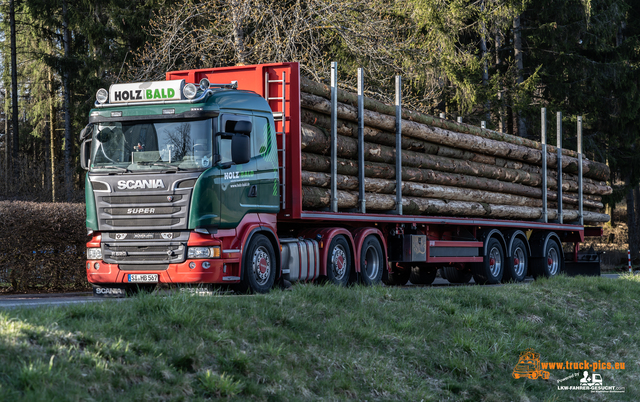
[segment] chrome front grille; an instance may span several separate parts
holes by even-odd
[[[178,242],[115,242],[103,241],[102,245],[103,259],[106,263],[115,264],[139,265],[160,264],[172,264],[185,262],[186,256],[186,243]]]

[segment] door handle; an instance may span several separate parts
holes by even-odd
[[[251,186],[248,193],[248,197],[257,197],[257,185],[251,185]]]

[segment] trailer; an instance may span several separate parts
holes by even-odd
[[[127,289],[164,284],[226,284],[243,291],[268,292],[276,283],[325,280],[340,286],[351,283],[404,285],[408,282],[432,284],[438,268],[451,283],[467,283],[473,277],[478,284],[522,281],[526,275],[550,277],[563,272],[566,259],[579,264],[578,246],[586,236],[600,236],[601,228],[582,225],[582,197],[577,221],[562,222],[562,185],[559,189],[559,216],[554,220],[514,220],[467,217],[416,215],[403,213],[402,174],[397,173],[396,204],[388,211],[367,211],[364,186],[360,186],[358,208],[338,207],[336,140],[332,132],[330,207],[310,210],[303,207],[301,128],[301,77],[298,62],[167,72],[165,81],[111,85],[110,90],[100,89],[86,128],[80,134],[82,167],[88,171],[86,178],[87,228],[91,238],[87,244],[87,276],[97,295],[123,295]],[[397,146],[396,173],[401,171],[401,146]],[[565,255],[562,245],[573,242],[574,252]],[[360,159],[360,180],[364,183],[364,159]],[[397,109],[400,116],[401,98],[397,98]]]

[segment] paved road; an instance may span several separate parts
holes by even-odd
[[[93,297],[91,292],[80,292],[76,293],[52,294],[5,295],[0,295],[0,309],[20,307],[34,307],[57,306],[82,303],[99,302],[107,300],[112,301],[121,301],[126,299],[118,298],[109,298]],[[447,280],[437,277],[432,285],[413,285],[409,283],[406,288],[431,286],[434,287],[465,286],[474,285],[473,278],[469,284],[450,284]],[[619,274],[601,274],[602,277],[613,279],[618,278]],[[533,281],[533,278],[527,277],[524,282],[525,284]],[[491,285],[494,286],[502,286],[500,285]]]
[[[4,295],[0,297],[0,309],[6,308],[25,307],[59,306],[63,305],[94,302],[101,301],[107,299],[93,297],[91,292],[83,292],[79,293],[47,294]],[[113,300],[124,300],[122,299],[110,299]]]

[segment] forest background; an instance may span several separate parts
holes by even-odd
[[[0,0],[0,198],[40,201],[83,201],[84,171],[79,168],[77,139],[95,99],[96,89],[118,82],[163,79],[166,70],[274,62],[299,61],[304,74],[315,80],[327,81],[331,61],[338,61],[340,86],[354,89],[357,67],[364,67],[367,95],[391,102],[395,75],[403,76],[403,100],[408,108],[473,124],[486,120],[488,128],[536,140],[540,140],[540,107],[547,108],[550,143],[555,143],[555,112],[563,112],[563,147],[575,149],[576,116],[583,116],[585,156],[609,164],[614,193],[604,199],[611,215],[616,204],[626,199],[628,241],[634,255],[640,255],[640,125],[637,115],[640,108],[640,2],[631,0],[532,0],[510,1],[488,0],[226,0]]]

